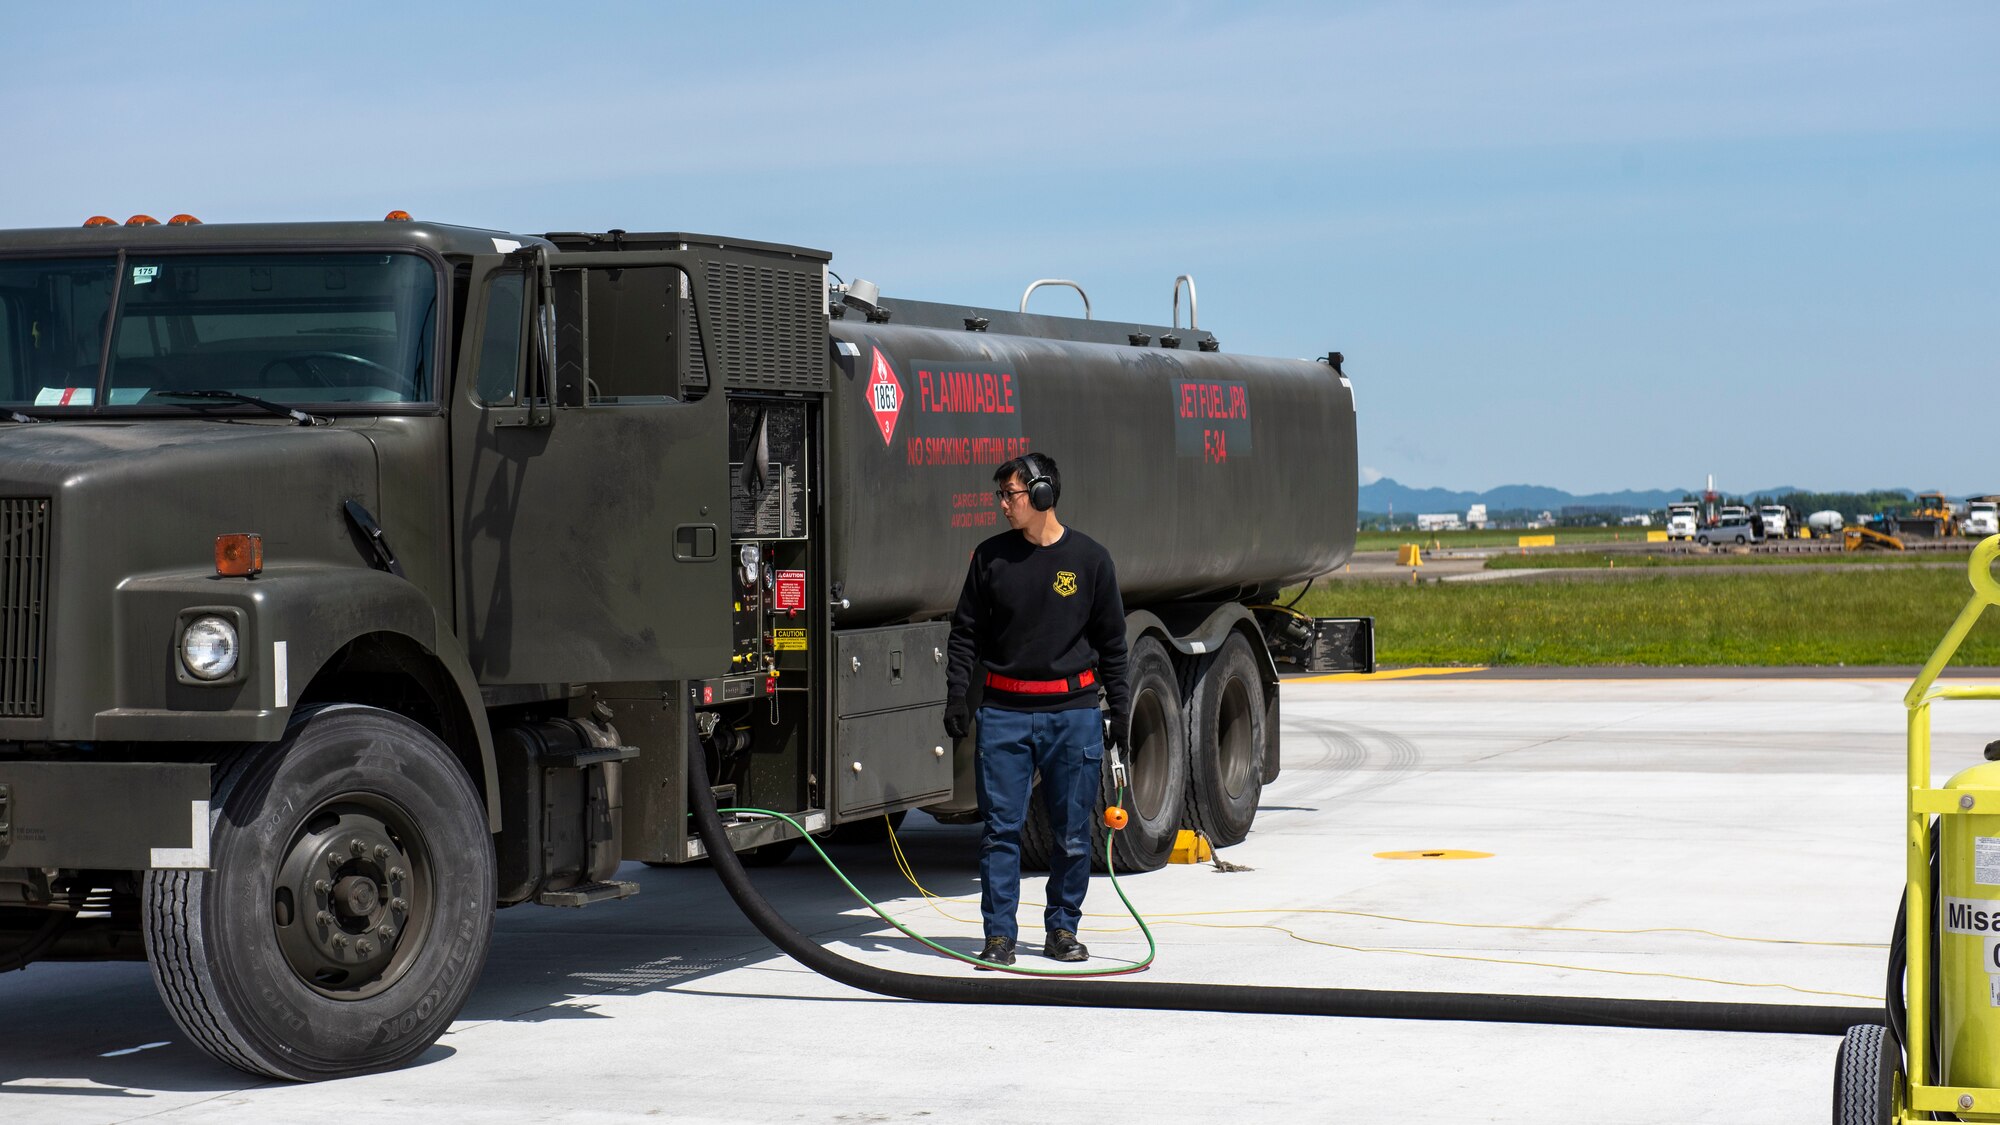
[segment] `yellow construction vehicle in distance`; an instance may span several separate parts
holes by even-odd
[[[1957,513],[1940,491],[1918,494],[1916,511],[1897,517],[1899,535],[1912,535],[1930,538],[1954,538],[1960,535]]]
[[[1853,551],[1871,548],[1902,551],[1906,549],[1904,542],[1899,536],[1888,534],[1857,525],[1841,529],[1844,551]]]

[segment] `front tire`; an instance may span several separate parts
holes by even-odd
[[[495,866],[483,800],[455,756],[429,731],[392,712],[342,703],[300,713],[279,742],[244,749],[219,765],[211,805],[211,870],[147,872],[144,894],[146,946],[157,985],[175,1020],[197,1045],[223,1062],[254,1074],[309,1082],[405,1066],[432,1045],[463,1006],[484,964],[493,925]]]

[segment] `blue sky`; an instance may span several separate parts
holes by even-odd
[[[516,230],[688,229],[820,246],[889,295],[1011,307],[1034,277],[1078,278],[1101,316],[1164,322],[1176,273],[1197,277],[1203,321],[1233,351],[1300,356],[1343,350],[1359,397],[1363,473],[1464,490],[1528,482],[1581,491],[1690,486],[1712,471],[1720,488],[1898,486],[1998,492],[2000,326],[2000,5],[1984,0],[1631,4],[1526,1],[1510,3],[923,5],[789,4],[339,5],[308,13],[276,4],[9,5],[0,10],[0,94],[9,106],[0,226],[71,225],[92,214],[193,212],[209,222],[372,217],[402,207],[423,218]]]

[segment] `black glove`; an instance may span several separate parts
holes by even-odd
[[[954,696],[949,698],[946,706],[943,725],[948,736],[954,740],[966,737],[970,730],[972,716],[966,698],[962,696]]]
[[[1107,749],[1123,749],[1128,746],[1129,732],[1129,717],[1123,714],[1113,714],[1107,718],[1108,730],[1106,741]]]

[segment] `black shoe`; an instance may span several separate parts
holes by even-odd
[[[1081,962],[1087,960],[1089,956],[1086,947],[1077,940],[1076,936],[1072,931],[1059,929],[1049,932],[1044,944],[1044,954],[1051,959],[1062,962]]]
[[[988,937],[979,955],[980,960],[999,965],[1011,965],[1015,963],[1015,944],[1013,940],[1001,937]],[[975,965],[974,968],[981,971],[993,971],[990,965]]]

